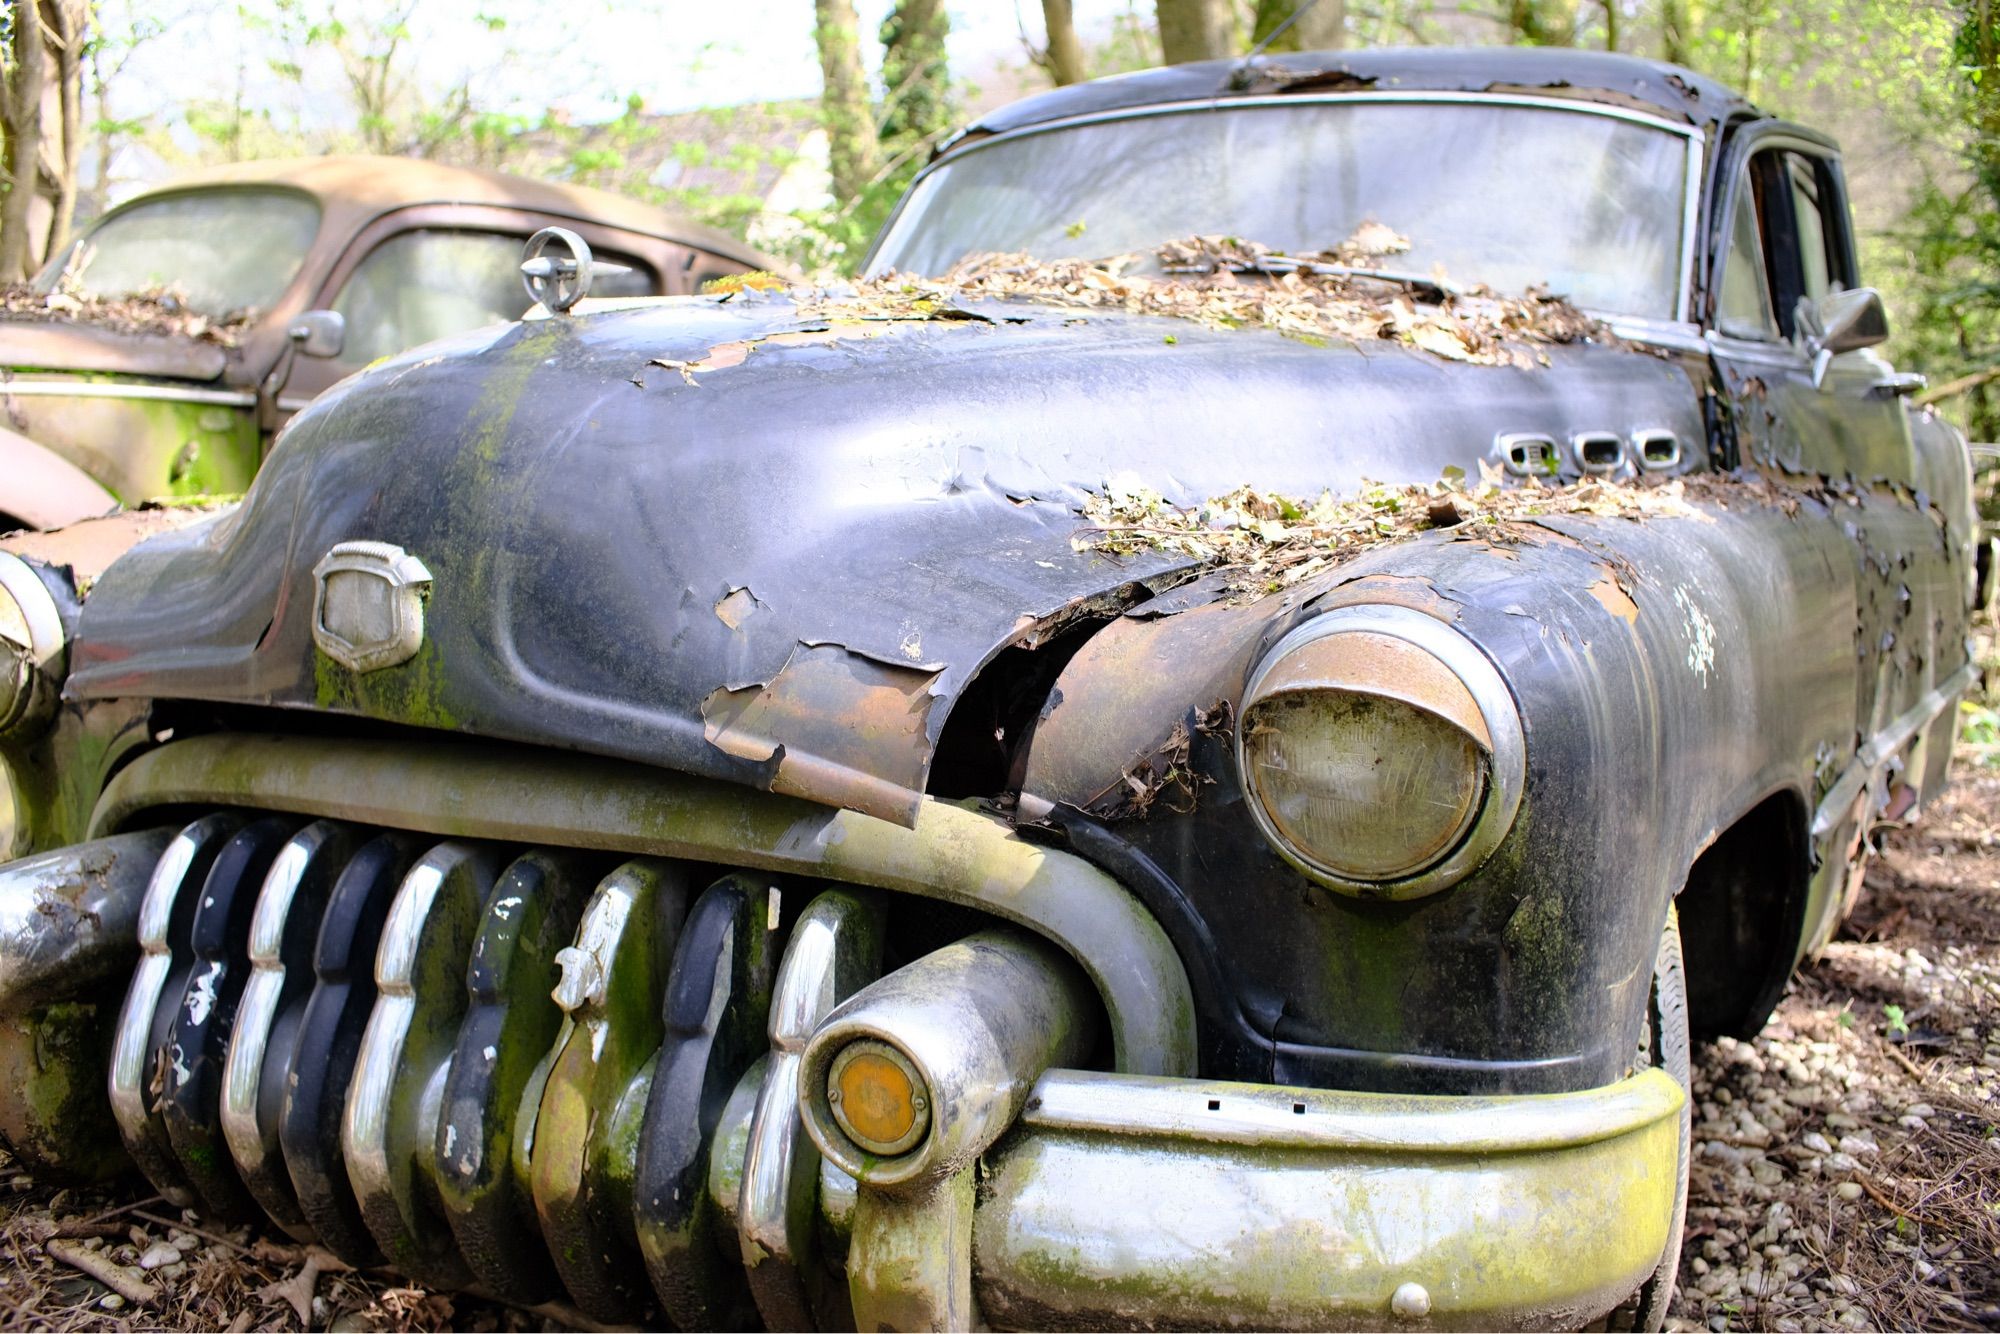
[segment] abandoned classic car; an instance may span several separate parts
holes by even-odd
[[[598,275],[599,295],[693,293],[710,278],[771,267],[771,261],[725,234],[607,192],[401,158],[329,157],[216,168],[146,192],[110,212],[44,267],[33,299],[7,302],[0,325],[0,529],[48,528],[159,497],[243,492],[283,420],[332,383],[377,359],[434,338],[518,317],[525,308],[518,270],[523,242],[544,226],[570,227],[626,271]]]
[[[437,343],[353,377],[293,420],[239,508],[139,543],[91,580],[18,539],[0,564],[13,649],[2,744],[20,805],[19,859],[0,871],[5,1135],[41,1171],[138,1165],[174,1203],[275,1225],[425,1281],[690,1328],[1661,1326],[1677,1265],[1687,1169],[1689,1033],[1750,1033],[1843,909],[1875,823],[1906,814],[1943,780],[1974,584],[1966,446],[1874,351],[1886,322],[1856,268],[1836,146],[1683,69],[1581,52],[1424,50],[1179,66],[1051,92],[997,112],[939,150],[850,288],[731,291],[522,323]]]

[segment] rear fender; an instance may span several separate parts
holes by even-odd
[[[8,479],[0,489],[0,524],[46,530],[107,513],[118,506],[118,499],[81,469],[51,449],[17,432],[0,428],[0,476]]]

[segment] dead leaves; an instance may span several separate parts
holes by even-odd
[[[1376,547],[1407,540],[1431,529],[1463,528],[1469,536],[1493,535],[1505,524],[1563,515],[1614,517],[1700,517],[1689,497],[1692,488],[1708,500],[1714,487],[1736,485],[1678,478],[1655,484],[1592,479],[1565,486],[1503,486],[1492,473],[1470,488],[1459,469],[1449,469],[1446,477],[1428,487],[1363,484],[1357,495],[1337,498],[1330,490],[1309,501],[1245,486],[1196,506],[1178,508],[1131,479],[1118,479],[1087,500],[1081,512],[1090,525],[1071,538],[1074,550],[1123,555],[1163,550],[1191,557],[1205,567],[1227,570],[1230,595],[1247,599],[1277,591]]]
[[[1451,361],[1530,368],[1547,364],[1541,345],[1613,339],[1603,325],[1543,289],[1504,299],[1482,289],[1459,290],[1443,278],[1408,278],[1367,271],[1375,262],[1408,249],[1407,240],[1379,223],[1368,223],[1332,250],[1290,256],[1239,238],[1199,236],[1163,245],[1155,252],[1164,276],[1136,272],[1144,256],[1129,254],[1105,258],[1040,261],[1027,254],[982,254],[968,257],[938,279],[891,273],[840,287],[790,289],[800,316],[818,325],[797,334],[863,337],[899,322],[956,321],[990,324],[1000,321],[973,303],[1018,300],[1081,309],[1100,309],[1186,320],[1214,329],[1266,328],[1311,344],[1396,341]],[[679,371],[692,384],[699,373],[743,360],[727,343],[697,361],[662,359],[656,363]],[[746,348],[794,336],[750,340]],[[1437,302],[1417,300],[1423,293],[1437,293]]]
[[[180,336],[230,349],[237,346],[242,333],[254,319],[254,312],[236,312],[218,319],[190,308],[179,290],[165,287],[119,297],[100,297],[67,287],[44,294],[22,283],[0,288],[0,321],[37,321],[88,325],[126,334]]]
[[[1159,747],[1138,757],[1121,771],[1119,778],[1085,803],[1091,812],[1107,819],[1144,818],[1156,802],[1178,816],[1194,812],[1200,791],[1217,780],[1194,760],[1197,740],[1212,740],[1227,748],[1234,718],[1228,700],[1219,700],[1208,709],[1194,709],[1189,719],[1178,722]]]
[[[1195,237],[1161,246],[1155,254],[1170,275],[1162,278],[1135,272],[1140,256],[1042,262],[1024,254],[971,256],[938,281],[891,274],[861,287],[939,306],[974,298],[1013,298],[1184,319],[1218,329],[1264,327],[1304,341],[1398,341],[1455,362],[1532,367],[1547,364],[1537,345],[1611,339],[1604,326],[1543,289],[1503,299],[1481,290],[1457,291],[1443,278],[1407,281],[1338,271],[1326,266],[1364,267],[1369,261],[1408,247],[1405,239],[1373,223],[1332,251],[1301,256],[1285,255],[1234,237]],[[1436,304],[1418,302],[1413,293],[1434,286],[1442,295]]]

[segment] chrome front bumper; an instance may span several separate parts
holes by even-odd
[[[1681,1090],[1665,1072],[1649,1071],[1606,1088],[1571,1094],[1511,1097],[1418,1097],[1055,1071],[1042,1078],[1018,1126],[987,1155],[972,1232],[974,1286],[981,1313],[997,1327],[1400,1328],[1444,1329],[1574,1328],[1607,1313],[1635,1290],[1660,1261],[1675,1207]]]
[[[1587,1324],[1634,1292],[1662,1255],[1675,1206],[1681,1089],[1658,1071],[1585,1093],[1526,1097],[1406,1097],[1192,1080],[1193,1024],[1185,977],[1158,928],[1113,880],[970,811],[931,802],[913,830],[606,762],[379,744],[207,738],[167,746],[130,764],[100,802],[95,842],[0,869],[0,1066],[36,1068],[0,1130],[17,1148],[52,1150],[81,1089],[103,1090],[103,1043],[62,1056],[47,1045],[57,993],[113,981],[124,992],[109,1098],[127,1147],[176,1203],[238,1206],[363,1260],[377,1251],[432,1284],[564,1289],[596,1319],[644,1320],[658,1303],[681,1324],[880,1329],[1014,1327],[1496,1328]],[[853,1155],[828,1136],[824,1055],[859,1033],[902,1048],[929,1093],[930,1137],[893,1161]],[[885,893],[952,900],[1011,923],[879,976]],[[1119,1074],[1057,1068],[1083,1060],[1102,1020]],[[143,826],[189,807],[225,808],[174,833]],[[386,911],[379,952],[360,924]],[[325,1058],[343,1041],[359,1044],[345,1065]]]

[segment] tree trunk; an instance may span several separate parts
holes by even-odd
[[[1234,51],[1234,14],[1229,0],[1156,0],[1156,13],[1165,64],[1229,57]]]
[[[1620,0],[1603,0],[1603,7],[1605,22],[1605,51],[1615,52],[1620,49]]]
[[[1258,0],[1254,13],[1251,43],[1253,49],[1269,41],[1268,51],[1306,51],[1338,49],[1344,44],[1345,0]],[[1272,36],[1287,19],[1293,20],[1273,41]]]
[[[35,256],[30,233],[33,206],[37,197],[43,133],[42,117],[47,59],[39,3],[14,4],[11,58],[0,93],[0,122],[4,122],[5,138],[4,163],[8,178],[7,195],[0,202],[0,283],[22,282],[33,272]]]
[[[1304,51],[1341,49],[1345,44],[1346,0],[1318,0],[1294,24],[1290,34],[1296,38],[1297,48]]]
[[[1661,57],[1671,63],[1686,65],[1688,60],[1688,21],[1686,0],[1661,0]]]
[[[68,243],[75,218],[83,127],[82,104],[86,28],[89,18],[89,0],[43,0],[47,13],[50,44],[54,46],[62,140],[55,155],[44,153],[44,175],[53,177],[45,184],[54,202],[44,255],[54,255]]]
[[[953,122],[946,45],[950,22],[939,0],[899,0],[882,24],[880,35],[884,48],[882,69],[885,99],[878,126],[879,140],[886,142],[930,140],[950,130]]]
[[[829,137],[830,172],[836,201],[843,205],[853,201],[871,181],[877,169],[878,141],[858,36],[858,19],[853,0],[815,0],[816,36],[823,76],[822,115]]]
[[[1042,0],[1047,40],[1047,68],[1057,86],[1082,82],[1088,77],[1084,53],[1074,26],[1071,0]]]

